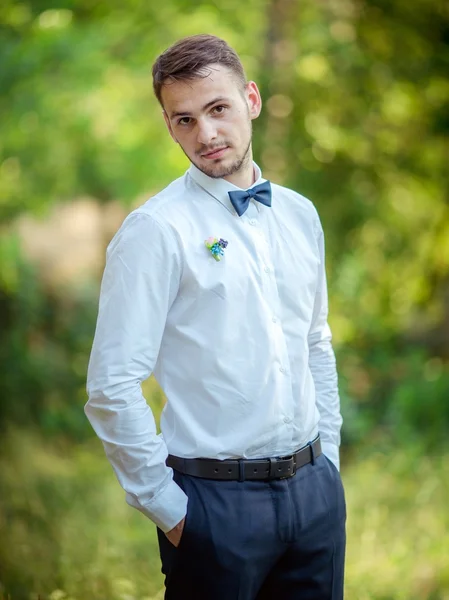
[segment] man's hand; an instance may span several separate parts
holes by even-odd
[[[173,529],[165,533],[166,536],[171,543],[176,547],[179,545],[183,531],[185,522],[185,518],[183,518]]]

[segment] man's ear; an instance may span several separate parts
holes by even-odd
[[[173,131],[172,128],[171,123],[165,111],[166,110],[163,110],[163,114],[166,125],[171,137],[176,142],[174,143],[179,143],[175,136]]]
[[[260,114],[262,106],[262,102],[260,93],[257,84],[253,81],[249,81],[246,85],[245,93],[249,111],[250,117],[252,119],[256,119]]]

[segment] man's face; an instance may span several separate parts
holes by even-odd
[[[162,87],[162,98],[165,121],[172,137],[179,144],[190,161],[199,169],[207,175],[214,178],[230,178],[240,171],[252,160],[251,143],[252,128],[250,122],[260,114],[261,104],[260,95],[255,82],[250,82],[243,87],[231,70],[221,65],[210,65],[210,74],[206,77],[199,77],[193,80],[170,83]]]

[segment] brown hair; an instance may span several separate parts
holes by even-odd
[[[155,62],[152,69],[153,79],[153,89],[158,101],[162,105],[161,93],[163,85],[176,81],[190,80],[200,77],[207,77],[210,73],[208,66],[212,64],[220,64],[229,68],[234,74],[243,87],[246,83],[246,78],[242,64],[236,52],[223,40],[215,36],[206,34],[200,34],[181,39],[162,53]]]

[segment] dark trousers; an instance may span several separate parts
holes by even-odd
[[[185,526],[179,547],[175,548],[159,529],[158,534],[163,573],[165,578],[167,600],[343,600],[346,511],[343,488],[338,469],[322,454],[311,464],[305,465],[292,478],[269,481],[219,481],[196,478],[175,472],[175,479],[188,496],[188,506]]]

